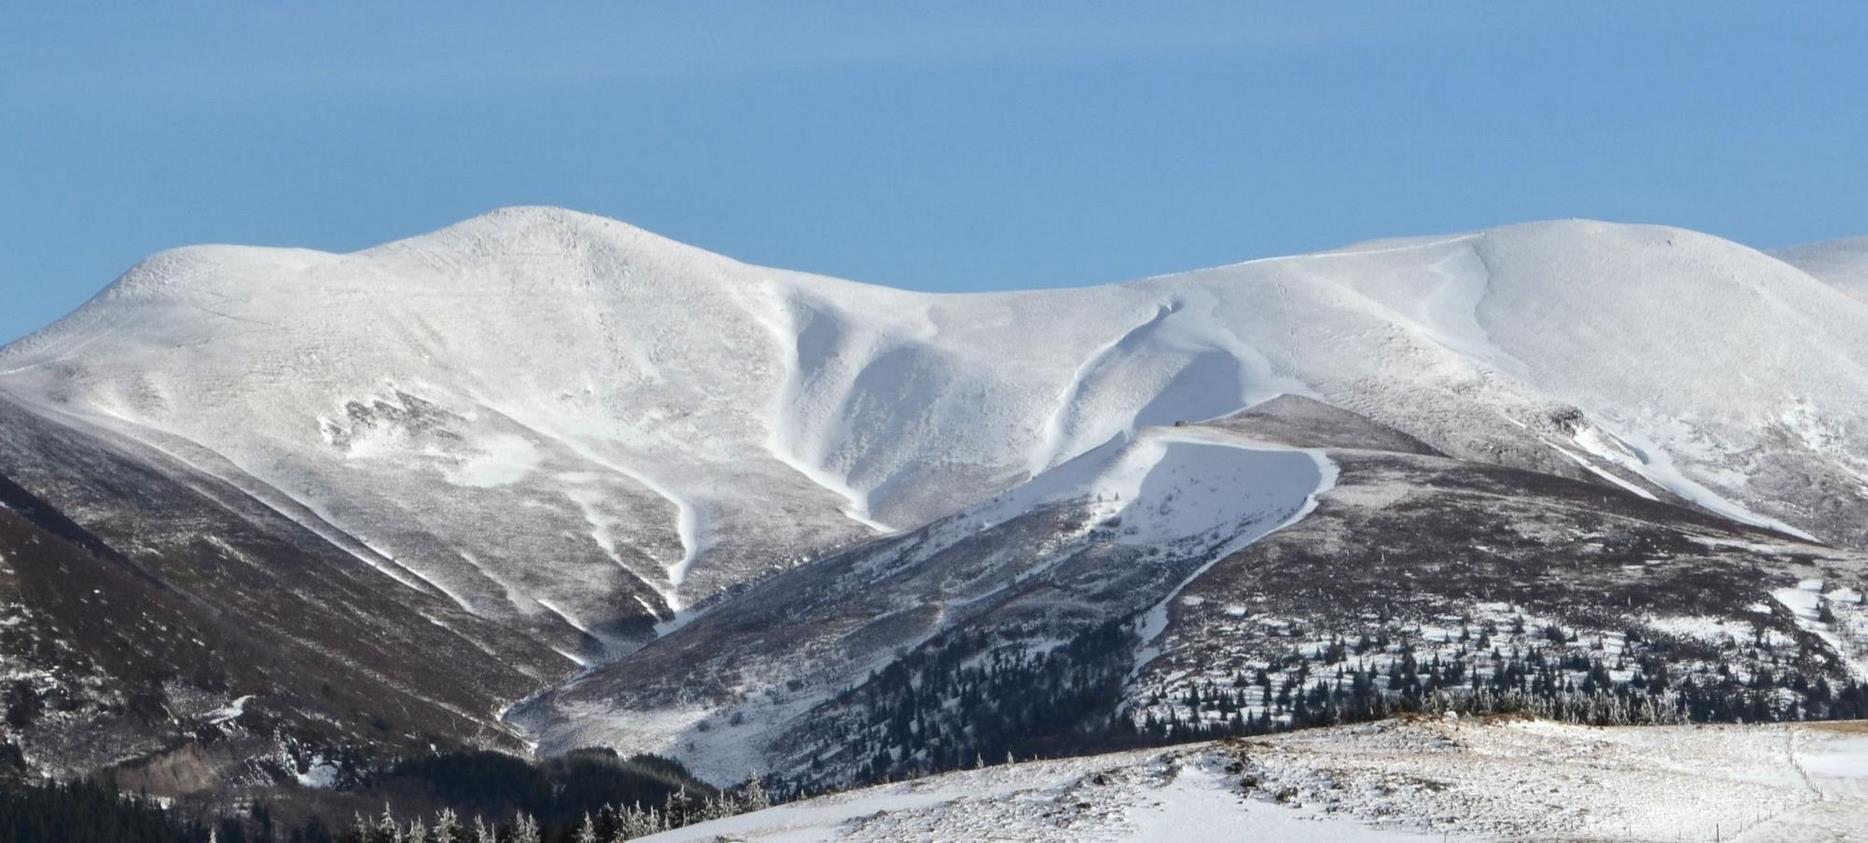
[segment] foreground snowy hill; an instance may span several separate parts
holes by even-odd
[[[1419,719],[1330,729],[1264,739],[995,766],[841,793],[696,825],[646,838],[661,843],[681,841],[940,840],[1103,841],[1136,840],[1321,840],[1393,843],[1457,840],[1650,841],[1661,840],[1852,841],[1868,818],[1868,738],[1859,729],[1801,725],[1598,729],[1540,722]]]

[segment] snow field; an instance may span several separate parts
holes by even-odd
[[[1101,841],[1222,839],[1396,841],[1535,839],[1557,841],[1739,840],[1760,843],[1849,840],[1868,816],[1868,738],[1849,724],[1590,728],[1537,721],[1416,719],[1316,730],[1252,740],[993,766],[839,793],[648,837],[654,841],[955,840]]]

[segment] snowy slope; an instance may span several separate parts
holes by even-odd
[[[1333,728],[1258,740],[994,766],[825,796],[696,825],[646,838],[655,841],[959,840],[1084,841],[1245,839],[1363,841],[1515,840],[1642,841],[1653,840],[1838,841],[1854,839],[1868,814],[1868,736],[1824,725],[1594,728],[1525,721],[1416,721]]]
[[[0,352],[0,389],[51,420],[94,428],[156,448],[317,527],[401,587],[443,596],[474,614],[584,643],[571,659],[605,659],[646,639],[650,624],[735,582],[890,529],[914,529],[1143,426],[1217,416],[1280,393],[1314,394],[1401,429],[1450,454],[1594,479],[1598,472],[1746,520],[1854,543],[1868,538],[1868,305],[1786,264],[1734,243],[1677,229],[1582,222],[1537,223],[1452,237],[1387,242],[1089,289],[970,295],[919,294],[746,265],[607,220],[555,209],[513,208],[357,254],[219,246],[182,249],[147,259],[72,316]]]
[[[1329,840],[1344,843],[1433,843],[1451,838],[1379,827],[1243,796],[1236,776],[1226,774],[1224,753],[1210,750],[1137,752],[1054,761],[1023,762],[840,793],[690,826],[641,839],[655,843],[728,840],[767,843],[810,843],[823,840],[886,841],[1008,840],[1059,841]]]
[[[1859,299],[1868,300],[1868,236],[1864,236],[1802,245],[1773,250],[1772,255]]]
[[[594,669],[517,707],[509,718],[532,732],[545,755],[593,745],[678,757],[700,776],[728,782],[748,769],[783,769],[818,751],[816,728],[833,717],[831,698],[850,683],[949,633],[1016,630],[1065,641],[1108,620],[1151,612],[1165,625],[1166,603],[1189,581],[1236,550],[1302,517],[1335,479],[1335,467],[1318,452],[1265,445],[1209,427],[1150,427],[1049,470],[1004,494],[910,533],[864,545],[759,583],[615,663]]]
[[[507,718],[549,756],[590,745],[676,757],[703,778],[727,783],[751,768],[825,787],[952,768],[1006,751],[994,736],[998,716],[1020,723],[1027,705],[1073,713],[1028,727],[1028,746],[1059,752],[1129,745],[1120,725],[1201,724],[1193,739],[1296,718],[1288,692],[1310,693],[1309,712],[1340,704],[1345,685],[1399,696],[1433,691],[1402,675],[1410,663],[1460,697],[1470,675],[1548,705],[1595,706],[1595,686],[1627,695],[1626,710],[1680,712],[1681,698],[1650,688],[1721,687],[1725,677],[1798,670],[1806,687],[1848,680],[1862,656],[1864,558],[1606,485],[1446,457],[1410,436],[1310,399],[1286,395],[1217,421],[1139,429],[1131,439],[1095,448],[981,504],[917,529],[828,555],[712,601],[657,641],[515,706]],[[1565,666],[1549,684],[1525,683],[1520,658]],[[1829,711],[1821,694],[1799,702],[1811,718]],[[1727,688],[1743,711],[1761,701]],[[916,733],[895,725],[913,708]]]

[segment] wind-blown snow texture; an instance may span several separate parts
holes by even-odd
[[[1416,719],[1331,728],[1262,739],[993,766],[839,793],[695,825],[647,838],[652,841],[882,841],[999,840],[1039,841],[1318,840],[1384,843],[1498,840],[1591,841],[1723,840],[1762,843],[1855,840],[1868,811],[1868,738],[1854,728],[1829,724],[1596,728],[1531,721]]]
[[[383,571],[386,584],[442,597],[477,615],[535,630],[573,659],[602,658],[646,640],[651,624],[754,574],[888,530],[923,526],[1145,426],[1218,416],[1281,393],[1310,394],[1408,432],[1447,454],[1638,487],[1749,521],[1859,546],[1868,531],[1868,306],[1853,288],[1736,244],[1680,229],[1576,221],[1532,224],[1450,237],[1384,242],[1096,288],[967,295],[920,294],[741,264],[610,220],[550,208],[512,208],[358,254],[221,246],[184,248],[147,259],[70,317],[0,352],[0,390],[47,418],[135,440],[233,484]]]

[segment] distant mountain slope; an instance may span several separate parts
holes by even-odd
[[[228,486],[145,450],[123,451],[77,430],[52,425],[0,399],[0,568],[0,654],[8,699],[24,706],[6,731],[38,769],[68,775],[168,751],[196,738],[247,744],[227,760],[237,773],[254,752],[281,764],[278,740],[311,746],[519,745],[494,719],[507,701],[567,672],[528,634],[466,614],[437,594],[388,592],[371,566]]]
[[[1641,697],[1670,689],[1678,695],[1655,719],[1768,719],[1717,708],[1779,698],[1776,680],[1843,684],[1868,678],[1868,553],[1823,547],[1640,495],[1518,469],[1369,446],[1379,437],[1357,431],[1331,436],[1326,454],[1339,468],[1338,478],[1308,517],[1243,549],[1179,591],[1128,686],[1125,701],[1138,716],[1221,729],[1278,708],[1290,716],[1308,690],[1311,722],[1331,722],[1346,707],[1336,692],[1362,684],[1425,697],[1435,692],[1514,694],[1513,662],[1525,655],[1556,669],[1529,694],[1594,707],[1601,695],[1636,690],[1617,717],[1640,720]],[[1317,419],[1328,409],[1265,406],[1217,424],[1272,436],[1298,408],[1306,444],[1317,444],[1317,432],[1351,428]],[[1795,704],[1800,716],[1825,716],[1826,691]]]
[[[1770,254],[1859,299],[1868,300],[1868,236],[1864,236],[1802,245],[1773,250]]]
[[[536,735],[547,754],[593,744],[679,757],[700,775],[725,782],[752,768],[816,786],[837,786],[966,766],[977,757],[1067,754],[1149,740],[1191,739],[1353,719],[1451,694],[1480,709],[1538,710],[1553,716],[1658,721],[1840,716],[1863,702],[1849,681],[1868,679],[1868,557],[1809,544],[1619,488],[1447,457],[1390,428],[1310,399],[1285,396],[1214,422],[1142,429],[1130,443],[1089,452],[983,504],[909,533],[878,540],[784,572],[709,605],[701,616],[641,649],[515,707],[510,720]],[[1732,676],[1761,676],[1820,695],[1733,684]]]
[[[826,725],[845,713],[838,692],[911,654],[938,649],[953,639],[988,633],[1005,640],[1062,643],[1160,604],[1205,567],[1303,515],[1335,476],[1334,465],[1308,452],[1270,448],[1208,428],[1145,428],[1133,442],[1108,446],[1075,458],[989,501],[909,533],[874,541],[776,575],[714,605],[698,618],[615,664],[593,671],[515,709],[512,718],[541,734],[541,750],[553,753],[584,745],[615,745],[680,756],[701,775],[729,777],[745,768],[784,770],[801,752],[826,753],[838,770],[854,768],[844,748],[821,745]],[[736,728],[712,728],[729,719]]]

